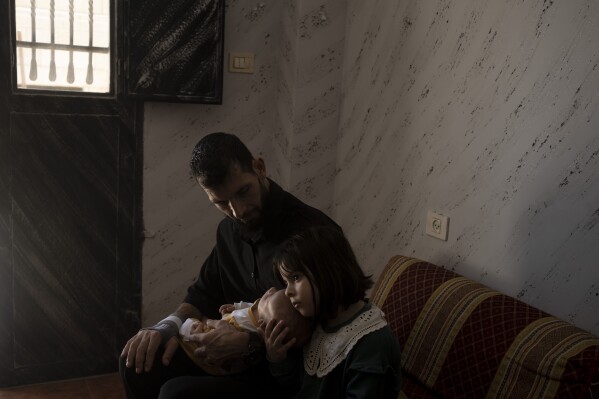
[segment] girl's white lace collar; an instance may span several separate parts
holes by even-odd
[[[338,329],[337,331],[330,333],[325,332],[319,324],[315,329],[310,342],[304,349],[304,368],[308,375],[315,375],[320,378],[326,375],[345,359],[354,346],[362,337],[387,325],[382,311],[374,305],[370,305],[370,308],[359,314],[354,320]]]

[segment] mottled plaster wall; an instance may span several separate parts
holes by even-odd
[[[579,0],[563,3],[544,1],[341,1],[322,2],[302,0],[247,2],[227,1],[226,51],[255,51],[257,72],[253,75],[225,74],[224,105],[217,106],[147,103],[146,112],[144,192],[144,219],[150,236],[144,245],[143,268],[144,324],[155,321],[175,307],[213,244],[215,224],[221,219],[186,173],[189,154],[198,137],[213,130],[236,131],[257,155],[264,155],[270,174],[299,197],[330,212],[345,229],[366,269],[377,274],[392,254],[413,255],[439,263],[599,334],[599,275],[596,259],[599,254],[599,131],[598,2]],[[449,241],[443,242],[424,235],[425,214],[428,208],[450,216]]]
[[[188,286],[197,275],[201,264],[213,246],[216,226],[222,216],[209,203],[200,187],[189,178],[188,163],[193,146],[204,134],[214,131],[225,131],[237,133],[256,156],[264,156],[269,174],[284,187],[309,203],[326,211],[331,210],[340,102],[341,69],[345,16],[345,0],[316,1],[311,0],[261,1],[230,0],[226,2],[225,52],[255,52],[255,71],[253,75],[224,73],[224,104],[216,106],[152,103],[146,103],[144,142],[144,222],[148,237],[144,243],[142,267],[143,325],[153,323],[171,312],[182,300]]]
[[[290,191],[309,203],[327,212],[331,212],[334,185],[336,149],[341,95],[341,81],[342,53],[344,44],[346,7],[346,0],[291,0],[286,2],[283,12],[283,36],[280,66],[281,70],[279,106],[279,113],[282,136],[279,141],[282,164],[286,162],[288,170],[284,177]]]
[[[592,0],[553,1],[529,0],[360,1],[350,0],[348,4],[343,84],[344,94],[341,116],[333,217],[344,227],[366,269],[377,273],[392,254],[412,255],[438,263],[537,306],[599,335],[599,95],[599,2]],[[424,235],[425,214],[429,208],[450,217],[449,240],[445,242]]]
[[[327,212],[332,208],[338,134],[339,113],[341,101],[341,70],[345,31],[346,0],[318,1],[301,1],[297,38],[297,53],[296,58],[297,82],[294,94],[296,111],[294,121],[295,130],[291,162],[292,166],[291,183],[292,191],[301,198]]]
[[[273,133],[280,130],[276,113],[278,78],[278,54],[280,50],[280,40],[282,3],[277,0],[267,0],[256,2],[230,0],[226,2],[225,52],[254,52],[255,57],[255,74],[230,74],[225,69],[223,105],[146,103],[144,131],[144,222],[148,237],[143,245],[142,276],[142,316],[144,325],[153,323],[172,312],[183,299],[188,286],[197,275],[201,265],[213,246],[216,226],[222,216],[209,202],[204,192],[190,177],[188,164],[193,147],[202,136],[213,131],[224,131],[237,133],[256,156],[265,156],[268,172],[275,178],[279,178],[281,159],[267,156],[272,152]],[[228,69],[228,59],[224,66]]]

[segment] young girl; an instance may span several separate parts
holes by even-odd
[[[303,316],[314,318],[316,326],[310,342],[303,348],[303,356],[294,356],[294,351],[289,351],[296,339],[287,339],[288,329],[282,321],[271,320],[267,323],[262,323],[259,329],[264,338],[271,372],[285,386],[292,386],[300,390],[295,398],[397,398],[400,388],[400,351],[398,342],[386,322],[382,311],[365,300],[365,291],[372,286],[372,280],[363,273],[347,240],[338,229],[327,227],[317,227],[293,237],[283,244],[279,253],[274,259],[274,264],[286,286],[285,292],[293,305]]]

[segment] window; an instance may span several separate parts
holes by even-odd
[[[15,22],[17,89],[24,89],[103,93],[110,92],[111,74],[110,61],[110,0],[14,0]]]

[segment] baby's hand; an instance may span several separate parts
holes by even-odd
[[[231,313],[235,310],[235,306],[232,304],[223,304],[219,309],[219,314],[220,312],[221,316],[228,313]]]
[[[204,333],[206,329],[206,325],[204,322],[200,321],[196,321],[191,325],[190,330],[190,334]]]

